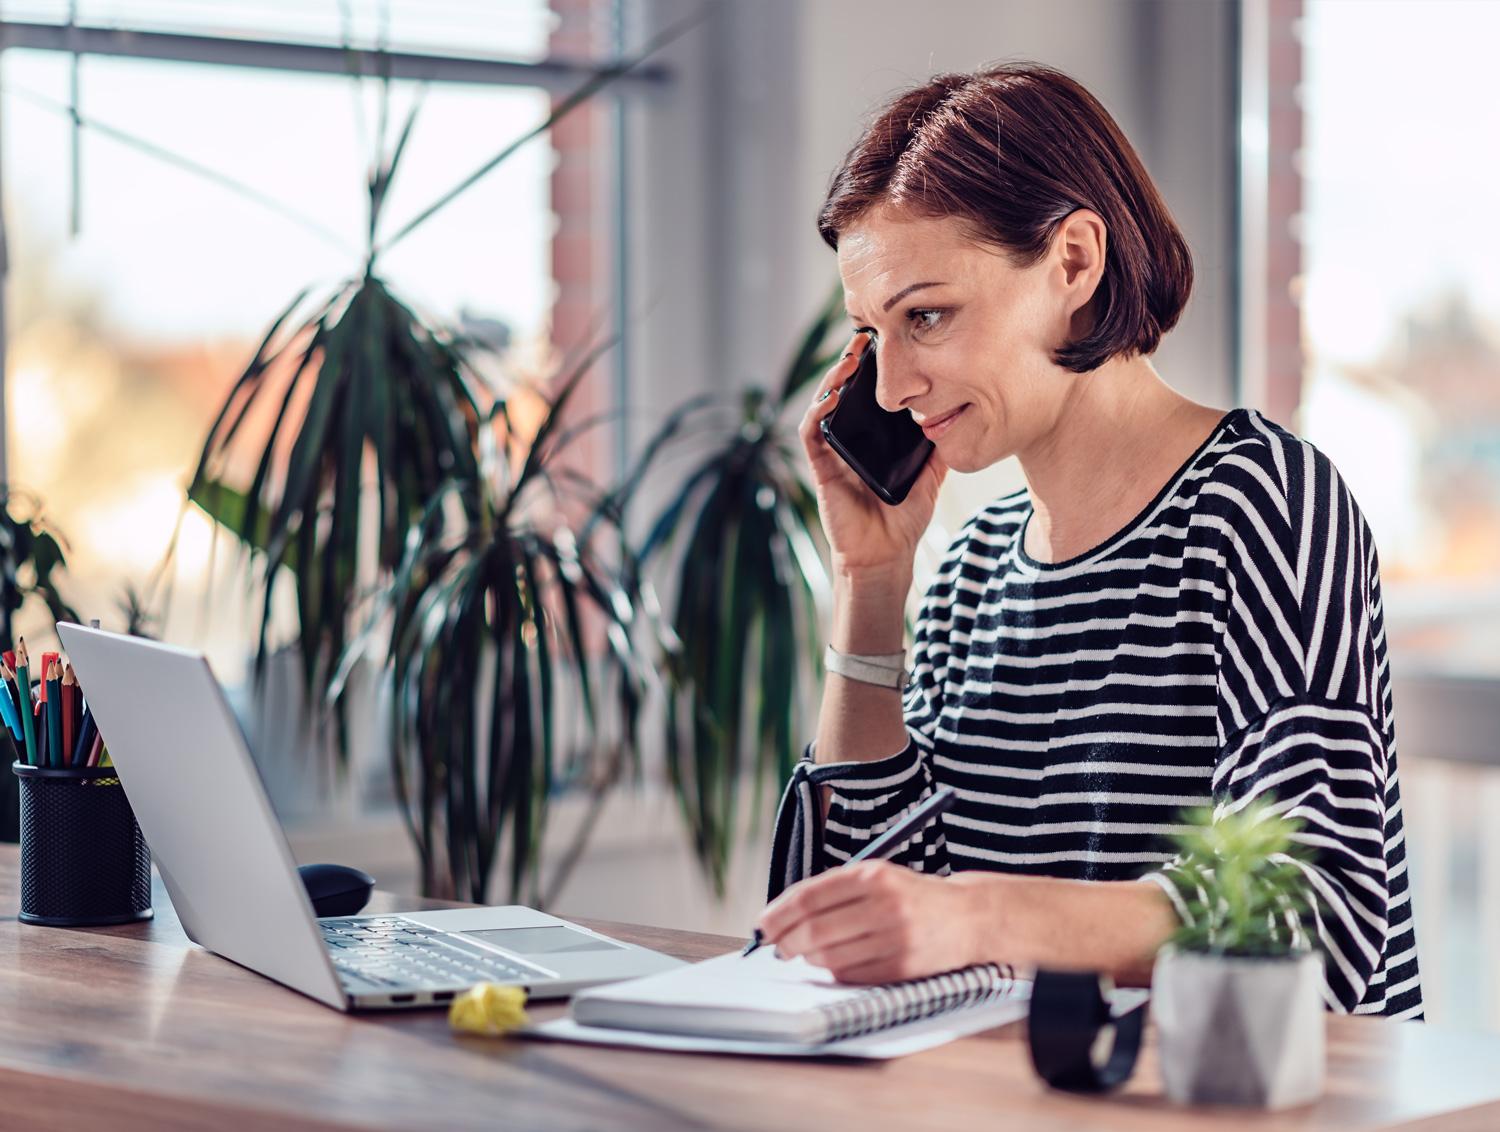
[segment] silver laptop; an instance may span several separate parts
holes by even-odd
[[[234,715],[202,653],[70,624],[57,627],[184,930],[196,944],[339,1010],[440,1005],[478,981],[524,985],[534,997],[562,997],[591,985],[653,973],[681,965],[679,960],[608,937],[528,907],[513,906],[317,919]]]

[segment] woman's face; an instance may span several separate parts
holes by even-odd
[[[1062,240],[1055,237],[1053,250],[1029,269],[1016,269],[1002,253],[975,242],[960,220],[911,218],[888,208],[876,208],[839,234],[838,258],[847,309],[857,328],[875,330],[878,353],[877,401],[889,411],[906,410],[919,423],[948,466],[959,471],[977,471],[1024,450],[1053,427],[1077,376],[1053,364],[1052,352],[1076,333],[1093,286],[1070,269]]]

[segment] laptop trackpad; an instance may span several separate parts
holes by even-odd
[[[621,946],[611,941],[562,926],[537,926],[482,930],[471,930],[458,933],[484,943],[523,955],[536,955],[615,950],[624,950]]]

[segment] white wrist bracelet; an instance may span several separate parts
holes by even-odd
[[[907,682],[904,651],[893,654],[863,655],[842,654],[830,645],[825,648],[824,662],[826,670],[855,681],[901,690]]]

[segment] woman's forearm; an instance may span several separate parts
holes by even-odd
[[[1178,927],[1178,920],[1165,893],[1150,881],[1082,881],[996,873],[966,872],[947,879],[968,891],[976,961],[1003,961],[1028,970],[1040,967],[1106,972],[1122,985],[1148,986],[1156,952]]]
[[[816,758],[817,762],[866,761],[897,755],[907,744],[907,735],[903,717],[901,689],[876,686],[828,672],[825,678],[817,731]],[[904,649],[904,608],[912,577],[909,569],[851,577],[836,573],[833,622],[828,643],[845,654],[893,654]]]

